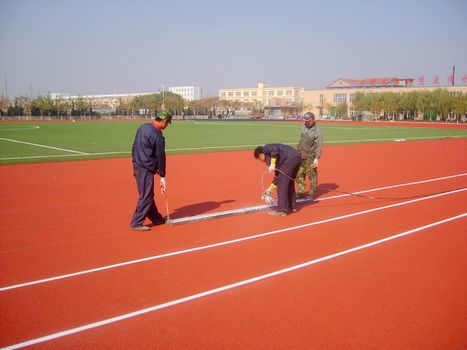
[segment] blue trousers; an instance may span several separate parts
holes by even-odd
[[[281,172],[276,171],[275,182],[277,186],[277,194],[278,200],[277,211],[284,212],[292,211],[296,209],[296,203],[295,180],[298,171],[300,166],[301,160],[300,156],[287,159],[280,165]]]
[[[143,225],[146,218],[148,218],[154,223],[162,219],[162,215],[158,211],[154,197],[154,174],[141,167],[134,166],[134,175],[136,182],[139,195],[137,205],[134,213],[132,217],[130,226],[135,227]]]

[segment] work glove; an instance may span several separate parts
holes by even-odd
[[[275,172],[276,168],[276,163],[277,159],[275,158],[271,158],[270,164],[268,169],[269,171],[269,173],[271,173]]]
[[[165,177],[161,177],[160,180],[160,185],[161,193],[165,193],[166,191],[166,181]]]

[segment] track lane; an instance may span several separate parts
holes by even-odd
[[[364,255],[367,250],[368,247],[370,252],[375,247],[380,250],[380,243],[376,242],[374,242],[371,247],[367,246],[361,246],[354,248],[348,252],[352,253],[348,256],[353,256],[355,252],[357,255],[357,257],[360,252],[363,252]],[[282,295],[279,293],[278,295],[278,290],[273,290],[275,291],[271,291],[275,296],[274,300],[278,303],[274,305],[277,306],[272,308],[274,310],[270,310],[270,312],[274,312],[275,309],[282,309],[283,304]],[[437,228],[439,224],[442,224],[439,222],[434,224],[436,225],[431,225],[428,227],[424,227],[416,228],[413,232],[407,231],[401,234],[402,235],[407,235],[415,233],[419,233],[419,231],[426,233],[425,230],[429,230],[433,229],[433,227]],[[340,254],[337,258],[337,260],[344,259],[348,259],[346,252],[344,250],[342,257]],[[325,261],[326,262],[331,261],[332,264],[335,257],[331,256],[328,256]],[[273,278],[272,281],[277,280],[275,281],[279,280],[280,281],[282,277],[285,279],[289,278],[287,276],[289,275],[285,275],[280,278]],[[388,244],[400,244],[399,240],[394,240],[392,243],[390,240]],[[210,305],[210,301],[204,302],[203,303],[204,298],[199,301],[201,302],[205,305]],[[399,265],[399,272],[402,268],[402,271],[406,271],[407,267],[400,267]],[[361,266],[357,268],[360,271],[365,271],[364,267]],[[260,285],[266,284],[269,287],[271,282],[265,281],[268,283],[260,283]],[[461,268],[456,272],[461,273],[466,270]],[[258,283],[253,283],[252,287],[248,287],[254,289],[255,284],[257,287]],[[107,321],[103,320],[102,322],[105,323],[109,322],[113,322],[113,320],[107,320]],[[376,294],[379,296],[384,295],[384,294],[385,293],[381,292]],[[457,296],[462,298],[463,293],[458,293],[458,295]],[[75,330],[71,330],[73,334],[74,333],[80,329],[73,329]],[[449,220],[446,222],[442,223],[443,225],[447,223],[449,226],[450,222]],[[456,235],[456,231],[454,231],[451,235],[455,237]],[[389,253],[392,254],[397,254],[397,250],[396,252],[393,251]],[[100,326],[98,325],[89,325],[93,327],[92,328]],[[433,299],[429,299],[429,303],[433,303]],[[387,264],[383,263],[382,265],[384,269]],[[381,246],[383,246],[388,242],[385,242],[381,244]],[[462,249],[457,249],[458,252],[461,253]],[[451,282],[459,282],[459,281],[455,279]],[[84,339],[88,339],[86,335],[83,335]],[[291,271],[291,274],[293,275],[296,273],[293,271]],[[460,238],[465,239],[465,235],[465,234]],[[393,236],[389,238],[391,238],[395,237],[400,238],[402,237]],[[319,261],[322,259],[320,259],[316,261],[320,263],[323,261]],[[133,319],[130,319],[129,322],[134,322]],[[198,302],[195,300],[193,303],[197,304]],[[240,291],[244,288],[240,286]],[[305,273],[308,270],[309,272],[309,269],[305,269]],[[228,300],[231,300],[232,295],[230,294],[230,299]],[[465,218],[466,213],[464,213],[463,216]],[[369,269],[371,270],[372,267],[370,265]],[[452,244],[452,240],[450,240],[450,244]],[[143,310],[141,310],[145,313],[147,311]],[[269,314],[265,316],[269,318]],[[230,319],[230,315],[226,318]],[[52,335],[50,336],[54,337],[57,335]],[[284,337],[284,335],[280,337],[284,339]],[[226,293],[231,293],[228,290]],[[322,264],[319,264],[319,269],[321,265]],[[337,280],[338,283],[341,280]],[[236,296],[237,294],[238,293],[233,294]],[[179,306],[175,306],[176,309]],[[127,322],[124,319],[123,322]],[[222,322],[222,319],[218,321]],[[100,324],[101,327],[104,324]],[[254,334],[257,331],[253,331]],[[311,263],[314,264],[313,260]],[[225,293],[220,293],[222,295]],[[264,318],[264,316],[266,315],[262,314]],[[290,338],[286,337],[285,338],[289,339]],[[455,218],[450,218],[453,219],[457,219]],[[457,275],[458,279],[459,275]],[[190,300],[190,304],[192,303]],[[328,259],[332,259],[332,262],[331,260]],[[457,233],[459,233],[458,230]],[[302,271],[301,268],[300,271]],[[341,291],[341,289],[338,290]],[[200,343],[203,344],[203,342]],[[427,272],[430,273],[432,272]],[[161,306],[164,307],[166,306]],[[86,327],[88,326],[83,326]],[[250,332],[251,334],[251,329]],[[364,338],[367,339],[369,338]]]
[[[450,192],[462,191],[462,186],[467,186],[467,174],[460,174],[458,175],[409,183],[386,186],[379,189],[362,191],[366,194],[350,195],[347,194],[322,198],[313,203],[304,203],[300,209],[303,212],[308,210],[311,205],[315,207],[319,205],[321,209],[326,209],[326,204],[322,205],[323,202],[331,201],[330,207],[340,207],[344,202],[344,207],[351,205],[351,207],[364,206],[370,209],[354,212],[346,212],[347,208],[343,208],[341,215],[334,217],[329,212],[330,218],[326,218],[323,210],[321,214],[324,220],[342,220],[349,216],[365,214],[365,210],[385,210],[393,206],[406,205],[419,201],[423,201],[441,196],[446,195]],[[185,250],[188,254],[191,250],[204,249],[203,246],[198,245],[196,246],[188,246],[179,250],[172,253],[168,252],[132,260],[118,262],[115,264],[99,266],[93,269],[87,269],[66,274],[62,277],[59,275],[37,280],[27,281],[22,283],[0,286],[1,291],[33,284],[56,280],[95,272],[102,270],[116,268],[131,264],[143,262],[147,260],[158,259],[173,254],[184,254]],[[231,239],[225,238],[223,242],[220,237],[216,237],[206,243],[207,248],[218,245],[235,243],[236,240],[243,240],[250,239],[248,234],[244,234],[240,229],[241,234],[237,234]],[[290,228],[300,225],[313,225],[321,223],[318,217],[311,223],[295,220],[297,224]],[[280,222],[290,225],[290,220],[276,220],[275,224]],[[214,231],[217,227],[217,221],[213,221],[211,226]],[[296,219],[304,216],[299,212],[294,215]],[[425,189],[425,185],[432,186]],[[226,231],[235,231],[233,228]],[[242,217],[236,219],[241,221]],[[255,238],[254,234],[251,238]]]
[[[36,327],[43,327],[44,315],[61,325],[73,324],[80,318],[84,324],[96,317],[104,319],[116,314],[115,307],[124,313],[140,308],[148,303],[152,305],[165,302],[171,298],[179,298],[235,281],[244,279],[305,260],[335,253],[335,249],[344,250],[348,247],[363,243],[387,232],[379,232],[382,228],[376,215],[386,219],[388,214],[381,211],[341,221],[332,221],[322,226],[313,227],[312,233],[309,226],[287,235],[272,236],[257,242],[249,242],[235,246],[229,246],[135,266],[65,281],[28,288],[11,294],[13,300],[9,302],[7,297],[8,293],[2,295],[2,304],[16,309],[9,309],[7,314],[20,316],[20,319],[6,320],[16,329],[21,323],[22,319],[28,321],[21,328],[32,334]],[[404,212],[413,213],[428,206],[417,204],[419,208],[395,207],[389,211],[400,211],[392,215],[398,216]],[[351,222],[350,228],[366,227],[365,235],[348,229]],[[439,210],[434,210],[432,218],[445,213]],[[110,296],[108,292],[113,285],[115,289]],[[148,295],[148,291],[156,290],[155,295]],[[465,191],[460,199],[467,200]],[[436,199],[435,203],[444,207],[440,201]],[[143,281],[134,276],[145,276]],[[54,297],[60,290],[60,298]],[[134,301],[134,295],[142,297]],[[26,317],[22,310],[28,310]],[[410,219],[411,225],[416,224]],[[37,300],[43,301],[37,305]],[[213,266],[212,261],[218,262]]]
[[[360,198],[344,198],[338,203],[331,203],[331,201],[324,201],[325,196],[331,195],[329,193],[322,197],[323,201],[312,206],[305,207],[293,216],[287,217],[287,221],[274,220],[260,213],[246,216],[234,221],[227,219],[223,219],[216,222],[209,222],[202,225],[200,224],[193,225],[189,230],[169,230],[165,228],[152,235],[133,237],[130,238],[127,231],[123,232],[117,230],[117,234],[113,236],[108,233],[99,233],[98,237],[94,234],[106,229],[104,224],[95,226],[96,232],[86,232],[82,230],[85,237],[78,237],[80,228],[76,227],[76,237],[71,240],[62,233],[65,239],[63,241],[56,244],[44,235],[45,240],[41,241],[42,237],[34,237],[34,241],[42,245],[33,244],[36,246],[25,247],[21,254],[17,251],[13,251],[15,256],[22,255],[23,261],[38,262],[38,267],[34,268],[32,272],[26,269],[35,266],[27,264],[22,273],[32,275],[30,276],[41,274],[47,275],[48,271],[70,271],[70,267],[75,268],[79,266],[95,266],[110,261],[115,261],[116,256],[121,261],[127,257],[147,255],[158,251],[165,251],[180,247],[192,246],[194,244],[200,244],[207,243],[224,238],[238,237],[249,234],[244,228],[256,228],[265,231],[271,229],[283,228],[298,223],[309,222],[310,218],[314,220],[334,216],[339,213],[347,213],[356,208],[360,210],[382,204],[375,201],[370,201]],[[24,297],[34,306],[39,301],[45,300],[44,304],[40,306],[38,311],[47,312],[49,306],[55,309],[68,311],[71,307],[70,319],[66,320],[66,316],[58,315],[55,320],[53,312],[49,317],[56,325],[59,320],[64,319],[64,327],[69,321],[69,324],[76,324],[76,320],[73,316],[84,314],[85,319],[93,319],[110,315],[116,298],[120,306],[123,305],[130,310],[133,306],[131,301],[127,306],[128,301],[133,293],[125,292],[112,297],[107,301],[99,299],[85,298],[83,302],[88,304],[91,299],[93,305],[101,303],[102,307],[96,309],[98,316],[91,310],[82,311],[69,305],[65,296],[61,303],[59,299],[49,304],[49,299],[53,300],[58,295],[62,295],[62,291],[74,290],[73,283],[70,285],[67,283],[63,284],[63,288],[53,292],[45,291],[38,294],[32,293]],[[383,215],[378,221],[378,226],[384,226],[391,225],[388,229],[397,228],[397,225],[408,222],[413,223],[415,218],[420,216],[425,219],[433,219],[444,213],[449,213],[443,211],[453,207],[462,208],[462,204],[467,202],[463,196],[455,200],[456,206],[449,202],[437,202],[438,206],[428,211],[422,206],[417,210],[404,210],[400,208],[388,217]],[[291,247],[282,255],[286,264],[291,257],[289,251],[295,254],[299,254],[303,248],[308,247],[308,241],[301,241],[302,238],[293,238],[287,246],[288,239],[281,240],[272,239],[273,242],[280,241],[282,244],[278,247],[273,244],[266,244],[260,248],[266,254],[260,261],[265,264],[264,271],[268,268],[271,260],[277,260],[267,256],[267,252],[274,251],[278,255],[277,264],[281,261],[282,254],[281,247]],[[321,237],[317,242],[313,240],[315,253],[318,253],[320,248],[325,252],[329,245],[342,244],[342,242],[333,240],[337,237],[332,235],[337,229],[331,225],[324,229],[310,229],[314,238]],[[118,285],[115,282],[108,284],[103,281],[99,282],[94,276],[88,279],[89,283],[86,287],[79,283],[76,290],[82,294],[92,297],[96,293],[100,299],[105,295],[113,294],[105,287]],[[179,275],[179,279],[170,280],[167,287],[167,296],[175,295],[185,283],[183,276],[189,275],[200,271],[193,271],[191,266],[197,266],[196,261],[189,263],[189,259],[186,264],[182,262],[182,265],[188,266],[184,272]],[[207,254],[210,258],[208,259],[210,263],[206,263],[206,270],[213,261],[222,261],[227,256],[231,255],[233,260],[224,264],[235,264],[232,268],[234,272],[238,269],[245,269],[235,265],[236,262],[244,259],[244,252],[237,252],[229,248],[220,255],[215,254],[211,256],[211,253]],[[378,173],[379,177],[376,181],[377,185],[384,185],[383,180],[386,183],[394,183],[400,180],[404,176],[412,180],[417,179],[421,169],[416,168],[414,174],[410,173],[400,174],[401,172],[394,171],[381,177],[381,172]],[[132,286],[130,281],[130,290],[135,293],[139,291],[143,294],[135,294],[144,296],[148,289],[152,291],[157,289],[166,280],[160,280],[161,276],[155,276],[150,274],[155,272],[147,269],[148,276],[153,276],[149,279],[152,284],[153,288],[147,288],[143,287],[145,282],[136,281],[136,284],[142,283],[142,286]],[[362,222],[357,220],[350,225],[345,225],[344,229],[347,233],[349,237],[358,237],[358,227],[365,227],[365,231],[372,232],[371,227]],[[353,184],[356,189],[361,189],[368,185],[373,179],[372,173],[365,177],[357,179]],[[120,271],[116,274],[122,278],[111,278],[112,281],[123,280],[131,281],[135,279],[133,269],[128,269],[129,272]],[[442,191],[465,185],[465,180],[455,181],[430,191]],[[222,269],[217,273],[213,273],[213,285],[221,280],[229,277],[222,274],[224,269]],[[430,169],[425,171],[422,178],[433,175],[439,175],[441,169],[437,168]],[[178,272],[169,263],[164,271],[171,275],[177,275]],[[56,253],[52,253],[52,258],[48,261],[46,253],[51,252],[50,248],[51,245],[56,247]],[[349,179],[341,177],[339,183],[343,185],[339,188],[345,188],[344,186]],[[108,225],[112,229],[122,223],[123,219]],[[85,290],[96,283],[97,288],[95,292]],[[462,164],[456,163],[454,167],[456,171],[462,168]],[[39,257],[45,261],[30,260],[32,259],[27,257]],[[237,334],[239,338],[246,337],[246,333]],[[253,247],[253,252],[249,252],[252,257],[257,256],[253,253],[257,251]],[[29,244],[29,236],[23,238],[25,242]],[[103,329],[95,332],[101,334],[107,331]],[[145,299],[141,302],[143,306],[149,301]],[[252,261],[249,265],[256,266],[256,261]],[[17,262],[19,267],[22,260],[18,258]],[[45,274],[41,267],[47,267]],[[173,201],[176,208],[178,206],[177,201]],[[105,255],[101,254],[103,250],[107,251]],[[55,237],[60,237],[57,230]],[[19,330],[13,329],[11,333],[14,333]],[[65,264],[57,264],[63,260]],[[112,237],[118,242],[112,242]],[[84,229],[88,226],[87,222],[84,226]],[[202,282],[198,278],[195,282]],[[251,192],[246,197],[252,196]],[[218,197],[213,197],[215,202]],[[143,272],[140,276],[146,276]],[[195,285],[186,288],[197,287]],[[175,288],[172,292],[169,288]],[[69,293],[77,293],[75,290]],[[17,317],[21,317],[20,311]],[[39,325],[41,320],[37,319]],[[395,182],[388,182],[389,179]],[[76,302],[71,300],[71,296],[70,303]],[[349,243],[344,240],[344,244]],[[298,260],[298,255],[294,257]],[[123,297],[128,295],[128,299]],[[29,311],[34,312],[34,308]],[[37,330],[38,335],[41,330]],[[330,178],[324,178],[325,181]],[[214,210],[217,208],[213,208],[209,210]],[[31,331],[35,328],[32,326]],[[185,195],[185,199],[189,198]],[[399,220],[391,220],[397,218]],[[15,270],[7,270],[10,272]],[[15,304],[12,300],[11,304]],[[21,233],[17,231],[16,234]]]

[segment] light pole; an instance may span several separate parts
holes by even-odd
[[[165,86],[164,84],[160,84],[160,85],[162,88],[162,99],[163,97],[162,106],[163,111],[165,108]]]

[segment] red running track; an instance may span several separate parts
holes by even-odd
[[[303,205],[297,213],[286,217],[271,217],[264,212],[260,212],[174,226],[166,225],[144,233],[129,231],[128,224],[137,198],[129,159],[7,166],[0,167],[1,189],[1,213],[0,346],[43,348],[124,349],[323,349],[363,348],[412,349],[462,349],[467,347],[467,261],[466,257],[467,237],[467,139],[326,147],[320,166],[320,195],[313,204]],[[265,169],[248,151],[195,155],[168,156],[168,195],[171,218],[260,205],[261,179]],[[158,195],[158,207],[165,214],[165,201]],[[377,189],[359,196],[342,193]]]

